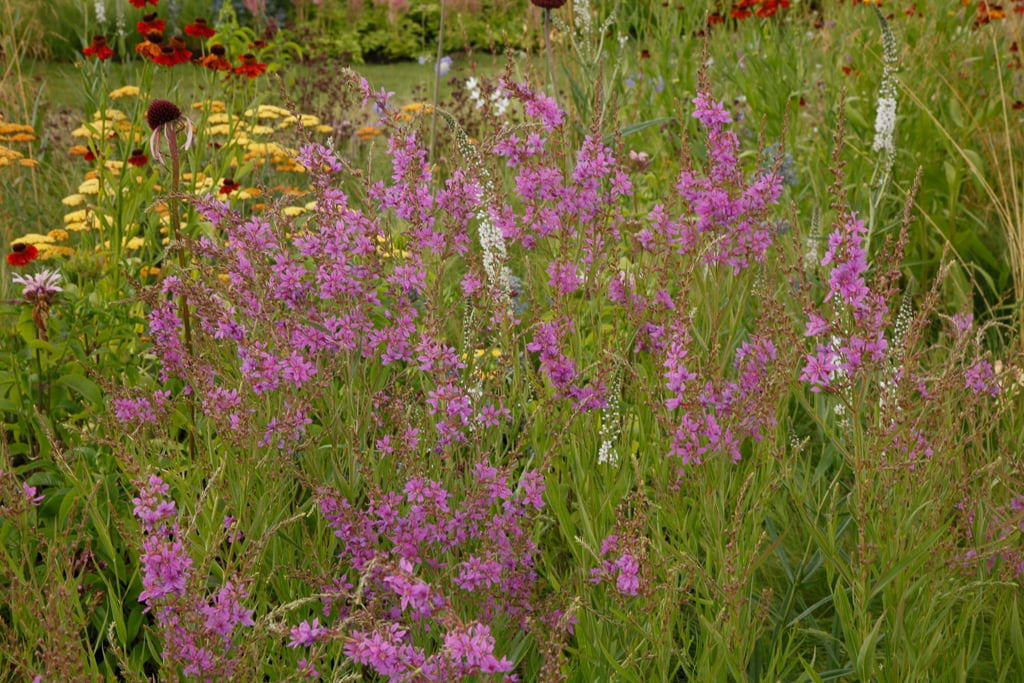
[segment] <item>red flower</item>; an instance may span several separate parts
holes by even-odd
[[[142,149],[137,148],[132,150],[131,154],[127,162],[132,165],[138,167],[144,166],[148,162],[148,158],[144,153]]]
[[[240,188],[240,184],[235,181],[231,178],[225,178],[223,179],[221,187],[219,190],[219,194],[225,195],[229,195]]]
[[[253,43],[249,44],[249,49],[259,50],[266,47],[266,42],[261,39],[256,39]]]
[[[7,255],[7,260],[10,265],[19,267],[26,265],[38,256],[38,250],[34,245],[21,243],[12,245],[12,253]]]
[[[193,53],[187,49],[184,39],[179,36],[175,36],[171,40],[169,44],[173,51],[173,65],[185,63],[190,61]]]
[[[264,63],[258,63],[256,58],[252,53],[247,53],[239,57],[242,63],[240,67],[235,68],[235,73],[245,75],[249,78],[254,78],[261,74],[265,73],[267,65]]]
[[[87,162],[91,162],[96,160],[96,156],[94,152],[90,149],[83,155],[83,160]]]
[[[159,52],[151,61],[162,66],[175,66],[175,49],[168,45],[165,45],[159,48]]]
[[[853,71],[853,67],[847,66],[846,67],[845,65],[841,67],[845,75],[850,75]]]
[[[90,47],[84,48],[82,52],[84,56],[89,57],[95,56],[99,60],[104,61],[111,58],[114,53],[112,49],[108,47],[106,36],[97,35],[99,36],[93,36]]]
[[[147,35],[150,31],[155,31],[163,34],[166,24],[165,20],[157,18],[156,12],[144,15],[143,20],[137,23],[137,32],[143,36]]]
[[[196,18],[193,24],[187,25],[184,30],[187,35],[202,38],[209,38],[215,35],[216,31],[210,27],[205,18]]]
[[[147,3],[157,6],[159,0],[129,0],[132,6],[140,9],[145,7]]]

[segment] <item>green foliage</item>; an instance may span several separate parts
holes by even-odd
[[[335,560],[344,549],[317,506],[322,486],[359,505],[402,487],[412,473],[430,475],[461,495],[476,485],[466,465],[479,457],[514,474],[540,468],[547,490],[530,539],[538,544],[539,604],[564,606],[566,624],[497,623],[498,646],[524,681],[1014,681],[1024,666],[1021,584],[1024,416],[1021,406],[1019,267],[1012,260],[1013,181],[999,172],[1020,155],[1021,70],[1005,68],[1015,24],[974,27],[974,8],[890,17],[899,50],[897,152],[887,183],[878,183],[879,155],[872,147],[883,64],[879,18],[860,3],[830,3],[821,18],[803,1],[772,18],[704,24],[718,3],[590,2],[588,15],[556,14],[554,85],[571,118],[553,153],[570,172],[579,139],[594,131],[620,157],[644,151],[621,222],[624,233],[601,254],[625,282],[665,282],[675,302],[664,318],[686,317],[693,361],[717,379],[729,376],[737,347],[770,320],[783,341],[774,368],[781,392],[764,439],[744,439],[738,463],[721,454],[683,470],[667,453],[676,415],[666,409],[664,354],[638,353],[628,314],[603,304],[598,286],[556,304],[546,266],[585,248],[579,236],[508,251],[523,329],[495,324],[462,290],[461,275],[479,259],[479,246],[426,263],[427,288],[410,303],[464,360],[452,373],[481,396],[500,397],[514,417],[475,431],[469,444],[452,449],[404,448],[382,455],[380,435],[436,430],[424,406],[434,387],[409,365],[339,352],[314,387],[261,397],[246,404],[249,431],[224,426],[180,380],[161,381],[146,316],[168,296],[145,279],[156,266],[212,293],[191,307],[229,302],[233,286],[210,260],[173,267],[176,246],[161,243],[170,166],[105,166],[147,146],[146,103],[156,97],[175,99],[196,127],[195,145],[182,155],[182,195],[212,195],[228,176],[243,184],[248,198],[224,197],[248,217],[269,215],[276,237],[292,241],[311,225],[305,175],[284,161],[308,140],[328,140],[345,164],[336,181],[355,207],[373,206],[368,186],[393,174],[379,150],[403,130],[428,135],[431,113],[419,104],[403,115],[402,128],[380,126],[348,71],[332,80],[303,63],[411,60],[434,52],[441,4],[414,0],[400,13],[378,3],[269,6],[268,17],[302,18],[260,53],[275,80],[223,79],[197,70],[182,78],[129,62],[42,71],[51,88],[38,91],[5,71],[3,113],[37,131],[26,147],[40,166],[0,170],[4,241],[56,228],[73,208],[61,204],[91,170],[100,189],[83,203],[100,217],[74,239],[74,255],[35,264],[60,269],[63,289],[45,311],[22,299],[5,263],[0,279],[0,595],[29,597],[0,600],[0,680],[188,678],[166,666],[156,617],[141,604],[143,530],[133,512],[140,481],[157,472],[169,484],[202,594],[244,576],[257,623],[239,650],[238,680],[298,678],[299,660],[314,650],[286,647],[291,626],[320,616],[328,579],[367,580]],[[708,157],[690,113],[702,60],[714,93],[734,118],[748,175],[776,163],[793,174],[777,216],[781,249],[761,268],[738,274],[675,256],[666,267],[635,247],[635,231],[674,190],[683,163],[703,167]],[[882,363],[838,393],[813,392],[797,377],[805,355],[804,323],[829,288],[819,264],[839,201],[869,220],[871,280],[882,278],[894,238],[907,229],[902,289],[909,290],[909,330],[887,336],[903,380],[896,392],[893,367]],[[430,169],[441,182],[466,169],[496,177],[495,197],[512,195],[493,141],[535,131],[470,99],[459,71],[444,91],[456,142],[443,137]],[[30,75],[29,55],[75,62],[97,24],[94,4],[0,5],[18,20],[1,30],[2,48]],[[578,411],[558,398],[527,345],[538,326],[554,318],[557,304],[574,316],[565,349],[587,373],[616,387],[616,410]],[[482,3],[479,12],[448,9],[444,50],[538,49],[541,22],[527,3]],[[287,455],[260,439],[262,429],[303,400],[317,409],[299,448]],[[600,575],[609,556],[601,546],[614,535],[640,558],[641,592],[633,597]],[[191,358],[243,391],[237,348],[205,331]],[[112,416],[114,398],[152,395],[158,388],[172,392],[167,414],[151,424],[125,424]],[[395,102],[422,102],[423,67],[366,69],[374,89],[400,90]],[[392,259],[416,247],[405,219],[390,214],[364,262]],[[237,55],[263,30],[225,2],[217,34]],[[355,680],[372,675],[346,657],[340,639],[316,645],[325,678]],[[81,121],[114,123],[113,106],[125,115],[116,135],[73,139],[54,122],[67,104]],[[994,361],[1003,391],[994,398],[965,389],[966,372],[980,361]],[[191,239],[223,243],[221,228],[188,208],[181,229]],[[85,141],[102,154],[96,166],[67,160],[68,143]],[[270,101],[313,115],[298,129]],[[304,323],[279,310],[260,332]],[[449,617],[469,621],[479,605],[466,596]],[[141,97],[112,102],[111,90],[139,84]],[[960,335],[953,314],[974,311],[975,325]],[[196,0],[178,4],[185,21],[208,8]],[[380,322],[391,312],[378,300],[365,313]],[[108,29],[127,3],[106,3]],[[436,645],[440,636],[420,628],[409,637]],[[374,599],[355,586],[354,613]],[[509,73],[541,71],[527,61],[508,66]],[[889,301],[888,322],[897,318],[898,296]]]

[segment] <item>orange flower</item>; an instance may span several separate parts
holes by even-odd
[[[114,53],[112,49],[108,47],[106,37],[101,35],[93,36],[90,47],[84,48],[81,53],[87,57],[91,57],[95,56],[98,60],[104,61],[111,58]]]
[[[226,52],[225,47],[220,44],[215,44],[210,47],[210,54],[204,57],[199,60],[200,65],[212,70],[225,71],[232,71],[231,63],[225,58]]]
[[[157,60],[161,55],[161,46],[163,39],[163,34],[157,30],[152,30],[146,33],[145,40],[134,47],[138,54],[151,61],[159,63]]]
[[[238,57],[242,63],[240,67],[235,68],[235,73],[246,75],[249,79],[254,78],[266,72],[266,63],[258,63],[254,54],[247,53]]]

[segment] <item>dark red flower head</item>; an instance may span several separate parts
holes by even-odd
[[[205,38],[212,37],[216,32],[208,23],[205,18],[196,18],[193,24],[187,25],[184,30],[186,34],[194,37]]]
[[[136,8],[140,9],[145,7],[147,3],[151,4],[154,6],[158,6],[158,0],[130,0],[131,5]]]
[[[144,166],[148,162],[148,158],[144,153],[142,149],[137,148],[132,150],[131,154],[127,162],[132,165],[138,167]]]
[[[182,113],[179,107],[173,103],[169,101],[161,99],[157,99],[152,101],[147,110],[146,119],[148,124],[153,131],[166,124],[174,122],[182,118]]]
[[[106,37],[101,35],[93,36],[90,46],[82,50],[83,55],[89,57],[93,56],[102,61],[109,59],[114,55],[113,50],[108,46]]]
[[[217,43],[210,46],[210,53],[219,57],[224,57],[226,54],[226,48],[221,44]]]
[[[21,243],[12,245],[12,253],[7,255],[7,260],[10,265],[19,267],[26,265],[38,256],[38,250],[34,245]]]
[[[166,23],[164,19],[159,19],[156,12],[144,15],[143,19],[137,23],[137,32],[145,37],[151,31],[159,32],[162,34],[166,27]]]
[[[533,5],[540,8],[549,9],[556,9],[562,7],[566,2],[566,0],[530,0]]]
[[[261,39],[256,39],[253,43],[249,44],[249,48],[258,50],[266,47],[266,42]]]
[[[222,184],[219,190],[219,194],[228,195],[240,188],[240,184],[235,181],[231,178],[227,177],[223,179]]]

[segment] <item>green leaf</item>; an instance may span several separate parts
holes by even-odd
[[[90,404],[97,405],[101,403],[102,397],[102,391],[98,385],[82,375],[70,374],[60,377],[55,383],[55,385],[64,385],[74,390],[79,394]]]

